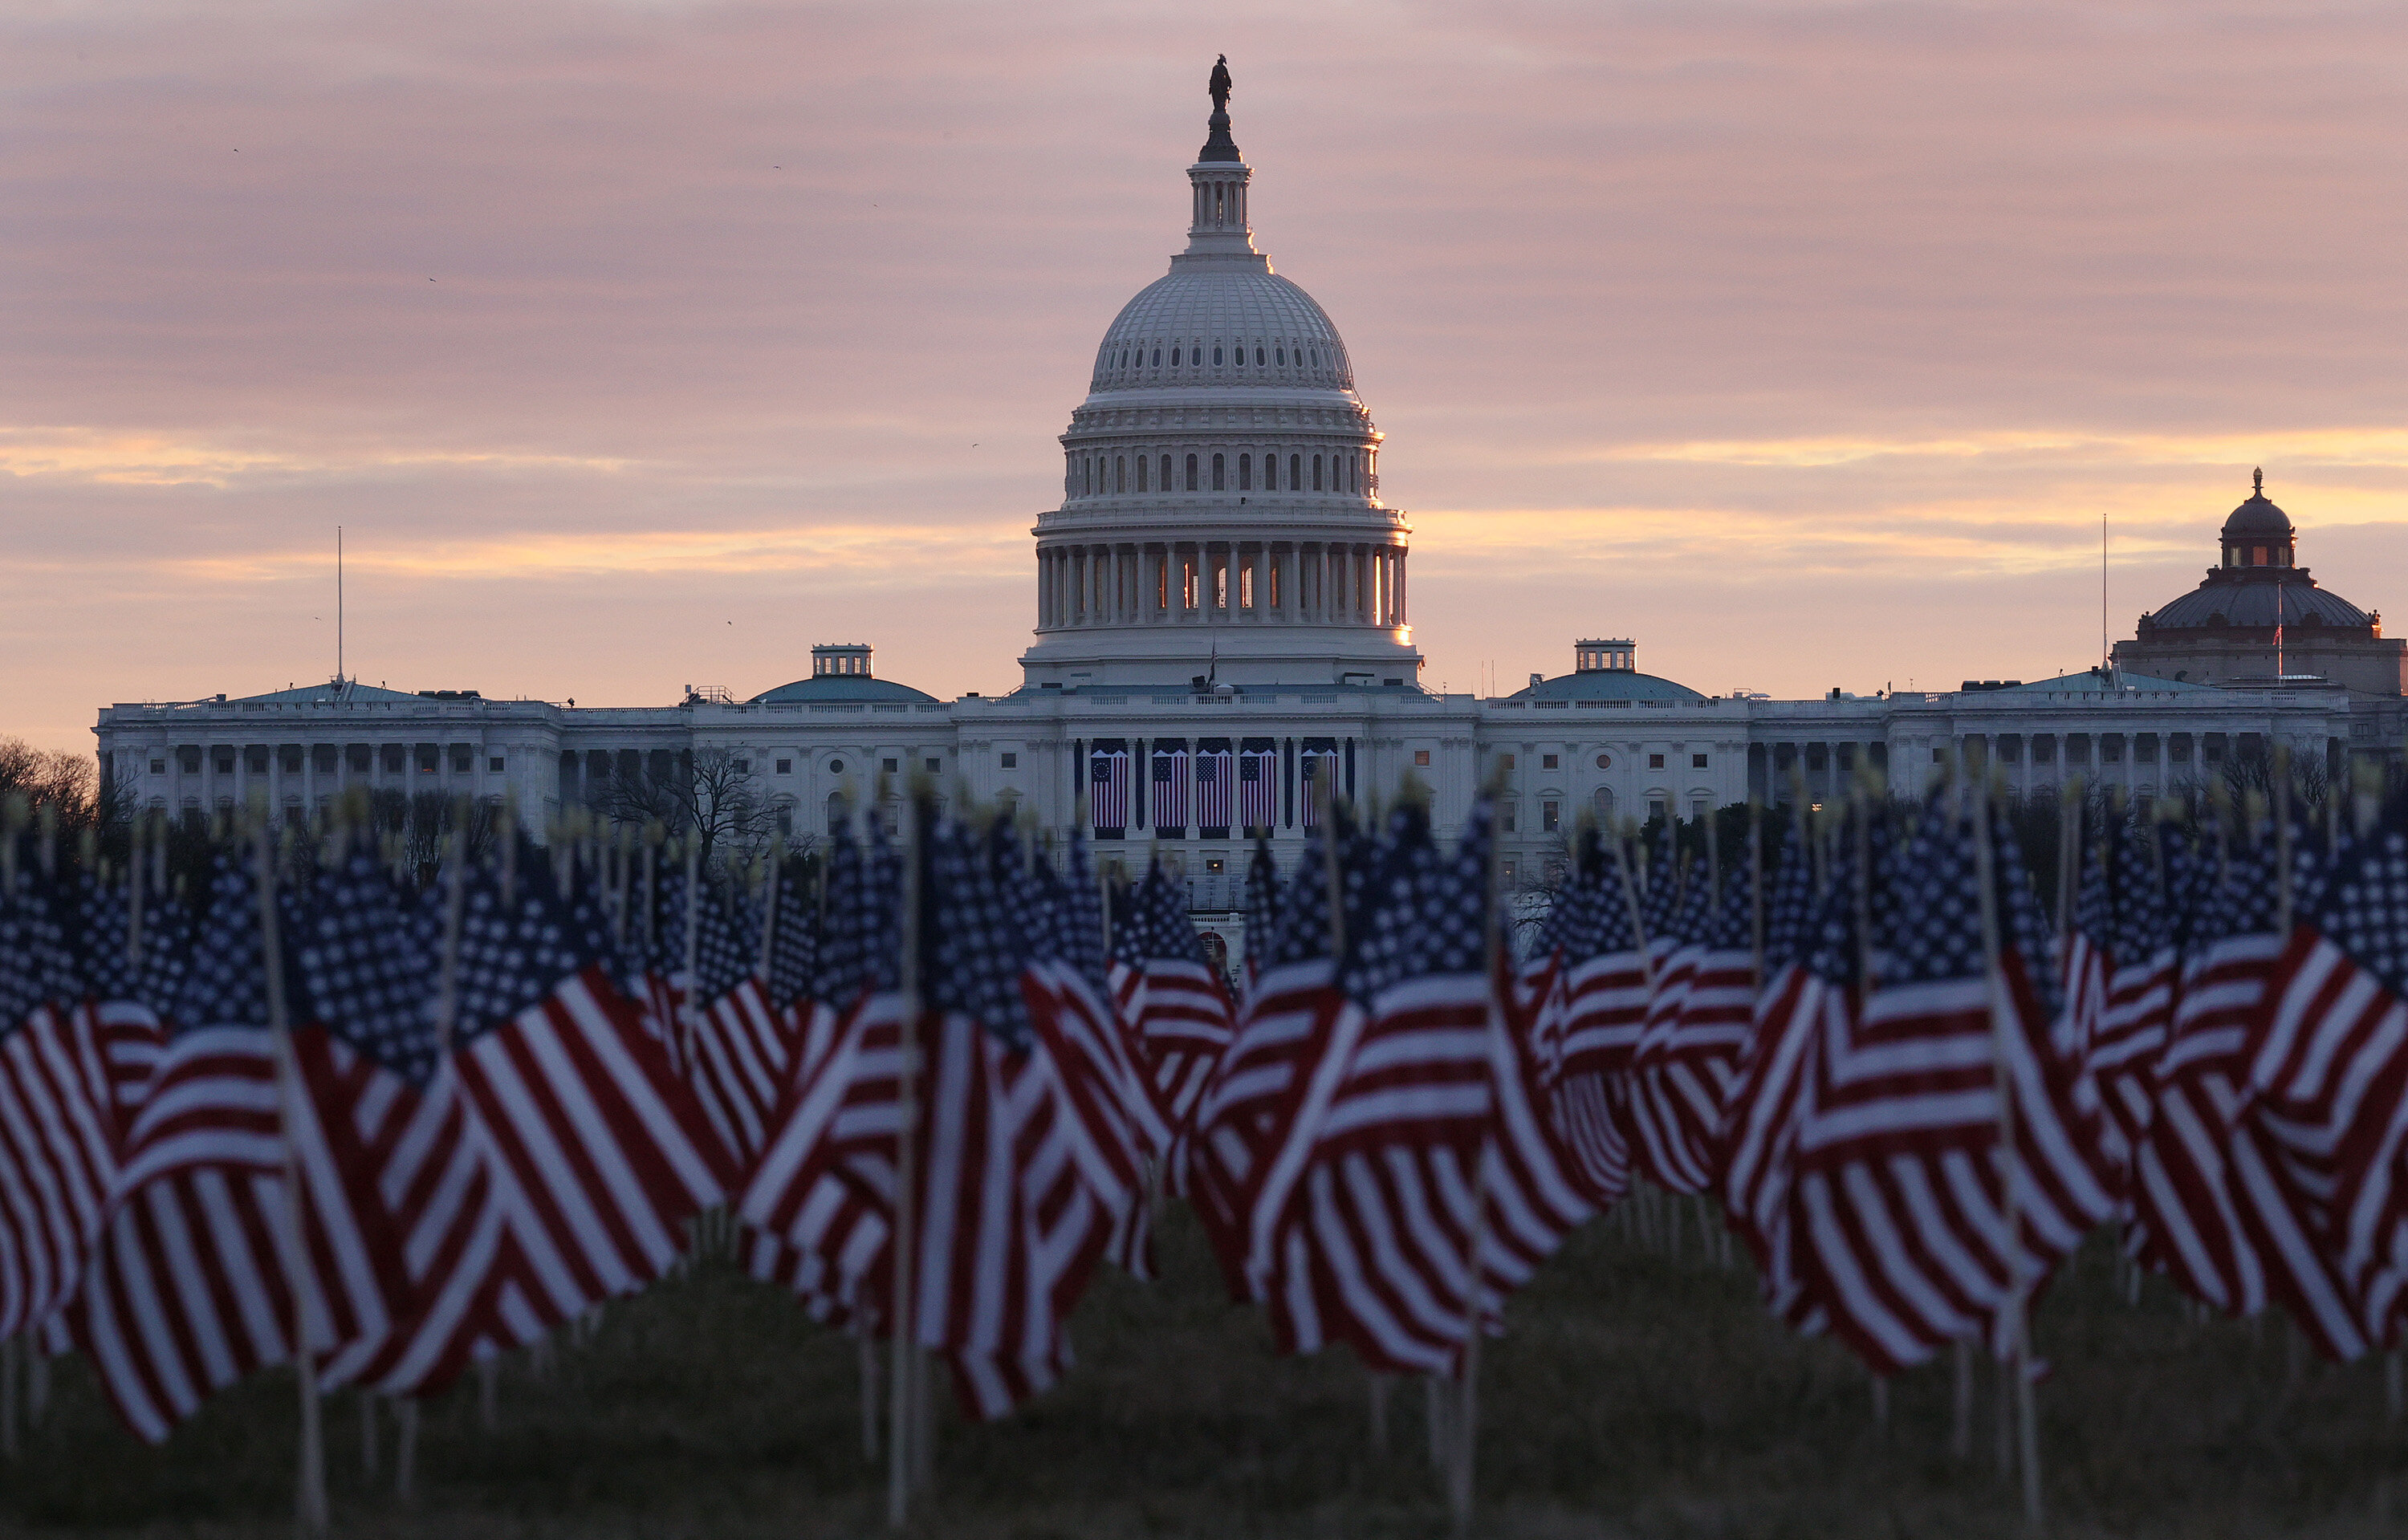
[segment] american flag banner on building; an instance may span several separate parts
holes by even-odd
[[[1321,819],[1320,803],[1325,796],[1334,804],[1343,796],[1343,789],[1339,780],[1339,757],[1335,749],[1306,747],[1298,752],[1297,816],[1303,828],[1312,829],[1319,827]]]
[[[1278,755],[1271,747],[1241,748],[1237,757],[1237,808],[1238,833],[1248,837],[1272,833],[1278,820]]]
[[[1166,832],[1183,830],[1190,822],[1190,756],[1183,744],[1173,747],[1155,746],[1151,753],[1148,816],[1154,830]]]
[[[1131,793],[1128,752],[1122,748],[1098,749],[1090,752],[1088,777],[1089,823],[1096,838],[1124,838],[1131,821]]]
[[[1228,838],[1236,820],[1236,761],[1231,752],[1226,747],[1214,749],[1198,748],[1193,765],[1196,800],[1196,821],[1200,838]]]
[[[2269,1005],[2249,1051],[2258,1120],[2283,1148],[2288,1173],[2324,1208],[2324,1241],[2353,1297],[2360,1330],[2373,1342],[2395,1342],[2408,1289],[2408,1199],[2399,1171],[2408,1118],[2408,811],[2395,801],[2370,833],[2347,842],[2332,859],[2320,891],[2302,894],[2298,922],[2271,980]]]
[[[1969,810],[1960,788],[1936,791],[1911,845],[1898,854],[1870,988],[1857,1020],[1828,1020],[1797,1148],[1798,1241],[1813,1290],[1837,1333],[1881,1374],[1919,1362],[1950,1340],[1985,1334],[2003,1351],[2022,1304],[2051,1268],[2113,1211],[2112,1191],[2077,1105],[2076,1067],[2054,1052],[2037,981],[2047,941],[2011,837],[1993,809]],[[1976,837],[1992,840],[2000,948],[1994,993],[1979,919],[1983,906]],[[2014,1138],[2004,1142],[1998,1079],[2002,1055]],[[2014,1225],[2008,1233],[2007,1194],[2012,1191]]]

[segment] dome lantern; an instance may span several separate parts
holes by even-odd
[[[2295,530],[2282,509],[2265,497],[2263,491],[2263,468],[2253,470],[2253,494],[2228,517],[2221,533],[2223,568],[2248,567],[2287,568],[2295,565]]]

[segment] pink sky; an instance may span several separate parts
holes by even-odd
[[[806,673],[811,641],[870,640],[882,672],[941,694],[1010,689],[1034,604],[1028,525],[1060,488],[1057,444],[1106,324],[1180,243],[1212,55],[1229,54],[1260,244],[1340,324],[1386,443],[1383,495],[1414,516],[1413,616],[1433,689],[1564,672],[1575,635],[1635,635],[1641,666],[1702,689],[1798,695],[2086,667],[2099,653],[2100,515],[2113,520],[2113,627],[2194,584],[2255,463],[2302,531],[2301,560],[2353,602],[2408,615],[2408,10],[2397,5],[110,5],[19,0],[0,20],[0,733],[81,750],[102,703],[259,692],[333,672],[333,531],[348,529],[351,669],[366,680],[609,704],[669,704],[689,682],[753,692]]]

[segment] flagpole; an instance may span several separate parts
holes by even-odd
[[[2016,1144],[2012,1056],[2014,1050],[2004,974],[1986,775],[1977,780],[1967,767],[1959,768],[1967,777],[1965,799],[1972,818],[1980,915],[1985,955],[1985,979],[1993,1035],[1994,1088],[1999,1105],[2000,1150],[2005,1253],[2008,1271],[2007,1325],[2014,1378],[2023,1504],[2028,1529],[2037,1533],[2043,1524],[2033,1390],[2029,1372],[2028,1311],[2024,1285],[2017,1206],[2019,1151]]]
[[[288,1262],[299,1269],[291,1280],[294,1301],[291,1344],[300,1403],[300,1465],[296,1504],[296,1529],[305,1537],[323,1536],[328,1527],[321,1402],[308,1313],[314,1290],[308,1276],[308,1255],[301,1164],[294,1136],[302,1088],[291,1041],[276,902],[276,864],[264,806],[254,832],[264,976],[280,1096]]]
[[[902,829],[904,850],[897,919],[900,1005],[896,1217],[891,1262],[893,1290],[890,1349],[888,1528],[899,1531],[907,1526],[912,1469],[916,1454],[913,1359],[916,1355],[913,1326],[916,1207],[917,1085],[920,1003],[920,809],[915,799]]]

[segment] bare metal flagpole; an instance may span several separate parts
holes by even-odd
[[[907,808],[903,833],[904,858],[899,898],[900,1048],[899,1052],[896,1218],[892,1258],[893,1296],[890,1335],[889,1478],[887,1519],[890,1530],[906,1527],[917,1442],[914,1371],[916,1213],[920,984],[920,834],[917,806]]]
[[[2028,1528],[2036,1533],[2043,1525],[2033,1390],[2029,1370],[2028,1305],[2019,1232],[2018,1195],[2021,1157],[2017,1144],[2013,1060],[2016,1048],[2002,962],[2002,941],[1995,877],[1986,777],[1978,779],[1968,766],[1965,805],[1972,817],[1980,913],[1985,953],[1985,978],[1993,1034],[1994,1089],[1999,1105],[1999,1148],[2008,1282],[2009,1369],[2014,1379],[2018,1450],[2024,1511]]]
[[[291,1281],[294,1302],[291,1342],[300,1404],[300,1462],[295,1527],[305,1538],[324,1535],[328,1526],[321,1403],[308,1308],[316,1293],[307,1274],[309,1252],[305,1223],[305,1197],[300,1159],[294,1140],[302,1086],[291,1041],[276,897],[276,860],[265,807],[261,807],[254,834],[264,974],[281,1115],[287,1263],[298,1269]]]

